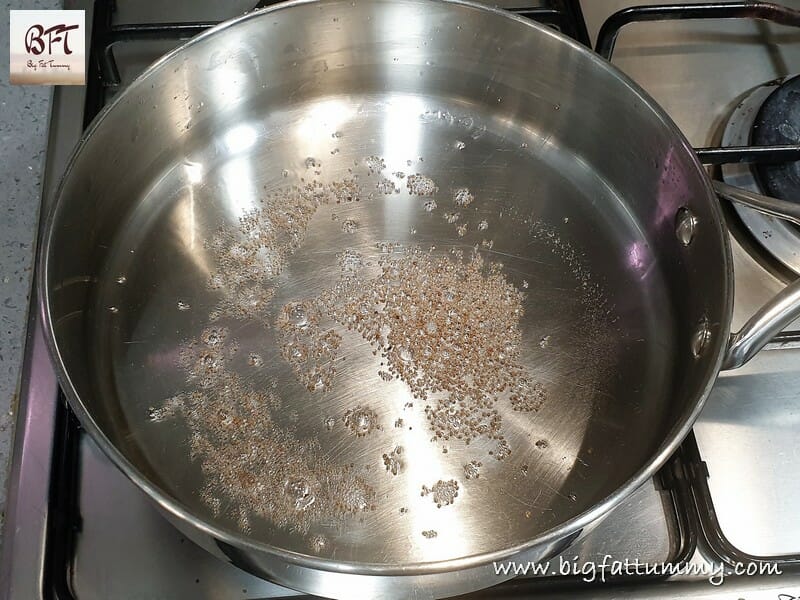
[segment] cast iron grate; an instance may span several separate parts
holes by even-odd
[[[595,51],[608,60],[611,60],[617,38],[622,28],[629,24],[645,22],[708,19],[731,19],[738,18],[764,20],[787,26],[800,27],[800,11],[772,3],[764,2],[742,1],[734,2],[687,4],[673,4],[631,7],[614,13],[605,21],[598,34]],[[767,164],[800,160],[800,145],[767,145],[761,146],[714,147],[695,148],[695,150],[702,163],[708,165],[719,165],[744,162]]]

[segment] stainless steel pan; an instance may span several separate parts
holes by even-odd
[[[293,588],[334,597],[439,597],[499,583],[492,561],[541,559],[563,549],[658,470],[688,432],[721,366],[738,367],[800,312],[798,286],[791,286],[731,338],[732,277],[727,232],[710,182],[682,135],[650,98],[611,65],[548,28],[469,2],[329,0],[288,3],[223,24],[164,57],[117,97],[88,129],[65,174],[41,247],[40,284],[52,352],[71,406],[102,449],[191,538],[228,561]],[[783,207],[752,196],[747,201],[780,213]]]

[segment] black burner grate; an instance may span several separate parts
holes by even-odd
[[[619,11],[608,18],[599,31],[595,51],[608,60],[611,60],[616,41],[622,28],[629,24],[645,22],[708,19],[726,19],[739,18],[764,20],[787,26],[800,27],[800,11],[772,3],[764,2],[742,1],[734,2],[687,4],[674,4],[633,7]],[[719,147],[695,148],[695,150],[702,163],[708,165],[719,165],[735,163],[749,163],[770,164],[800,160],[800,145],[765,145],[761,146]]]

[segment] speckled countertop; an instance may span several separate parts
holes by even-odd
[[[26,332],[26,321],[33,265],[33,256],[40,204],[40,183],[46,149],[46,137],[52,88],[48,86],[12,86],[8,84],[9,9],[45,9],[58,8],[62,3],[58,0],[41,0],[8,2],[1,0],[5,17],[0,26],[0,45],[4,53],[0,86],[0,222],[0,510],[4,511],[6,496],[6,484],[9,460],[12,450],[17,392]]]

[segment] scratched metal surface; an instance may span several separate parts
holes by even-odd
[[[578,512],[610,491],[641,459],[621,432],[661,418],[657,404],[643,399],[657,392],[665,370],[648,359],[653,346],[633,340],[663,337],[642,311],[628,320],[625,335],[612,324],[613,314],[592,315],[580,287],[590,272],[597,281],[605,279],[621,242],[592,227],[601,215],[585,208],[598,187],[588,172],[581,173],[563,152],[539,152],[535,161],[521,145],[540,146],[540,139],[522,136],[475,108],[420,96],[394,95],[354,99],[335,98],[248,123],[259,138],[246,153],[218,153],[218,145],[198,148],[186,159],[203,167],[203,180],[187,187],[185,168],[179,164],[141,201],[145,209],[129,221],[101,275],[96,319],[98,380],[121,407],[119,436],[134,439],[148,466],[176,495],[208,515],[194,494],[203,473],[187,454],[187,431],[179,417],[151,423],[148,410],[189,387],[177,357],[188,341],[199,337],[224,295],[207,287],[208,278],[217,270],[218,257],[204,245],[224,222],[236,230],[236,220],[257,205],[264,194],[302,177],[336,181],[348,175],[348,168],[372,154],[385,158],[387,174],[399,170],[424,172],[439,184],[438,208],[429,213],[423,206],[430,198],[410,195],[400,179],[401,193],[367,199],[379,178],[360,171],[366,198],[351,205],[322,205],[311,220],[302,246],[289,257],[268,310],[260,319],[240,320],[224,316],[214,323],[227,328],[240,346],[230,365],[255,390],[275,385],[284,406],[275,421],[321,443],[321,452],[342,466],[355,461],[377,494],[376,510],[348,520],[347,526],[319,524],[299,540],[254,521],[254,535],[306,551],[316,533],[330,538],[337,558],[375,557],[388,563],[409,555],[431,561],[496,548],[509,541],[520,542]],[[500,462],[488,454],[496,440],[434,442],[423,408],[434,401],[415,398],[407,383],[379,378],[384,359],[357,334],[331,323],[343,338],[330,391],[305,391],[281,355],[281,335],[273,325],[285,303],[311,298],[335,286],[341,275],[336,254],[352,249],[364,255],[368,279],[377,275],[381,250],[376,243],[386,240],[403,245],[393,258],[415,245],[446,258],[451,247],[471,254],[473,245],[492,239],[494,248],[479,251],[489,262],[502,262],[507,281],[523,292],[522,359],[534,379],[545,384],[547,399],[538,413],[516,412],[507,401],[497,404],[512,455]],[[587,268],[570,263],[553,241],[529,236],[533,220],[561,229],[560,242],[591,258]],[[360,406],[375,410],[381,429],[359,439],[341,421],[347,410]],[[439,480],[459,480],[459,496],[452,506],[439,508],[419,492]],[[452,191],[467,186],[476,198],[457,223],[448,223],[443,214],[453,210]],[[385,471],[381,456],[399,445],[405,448],[402,472],[395,477]],[[420,117],[439,110],[475,121],[471,128]],[[472,460],[482,461],[481,478],[466,482],[463,467]],[[598,463],[620,469],[607,478],[590,478]],[[237,507],[225,504],[221,521],[235,528]],[[304,166],[307,156],[321,157],[321,176]],[[634,300],[608,290],[608,306]],[[360,223],[354,235],[341,232],[346,218]],[[249,353],[258,353],[264,364],[260,369],[248,364]],[[588,252],[579,237],[593,230],[592,250]],[[611,374],[619,367],[632,375],[621,381]],[[455,229],[463,222],[471,226],[462,239]],[[586,327],[605,328],[587,339]],[[426,530],[438,531],[435,540],[420,536]],[[642,306],[652,302],[634,288]],[[337,422],[330,432],[324,423],[329,416]],[[490,223],[487,231],[476,230],[482,219]],[[540,438],[550,443],[544,450],[535,447]],[[503,171],[525,175],[503,179]],[[614,197],[606,197],[607,206],[619,205]],[[149,206],[162,205],[155,216]],[[178,301],[192,308],[180,311]]]
[[[213,556],[184,537],[178,530],[167,523],[146,496],[132,486],[120,471],[110,464],[91,440],[85,435],[81,442],[81,472],[80,513],[84,520],[78,537],[70,572],[70,585],[76,598],[83,600],[105,600],[109,598],[146,596],[156,590],[162,597],[179,599],[250,598],[279,598],[298,593],[249,574]],[[663,510],[671,501],[651,481],[637,491],[586,537],[563,553],[563,560],[582,568],[589,561],[601,562],[607,554],[619,560],[634,557],[653,564],[667,560],[670,555],[671,529]],[[552,561],[554,572],[560,563],[557,558]]]

